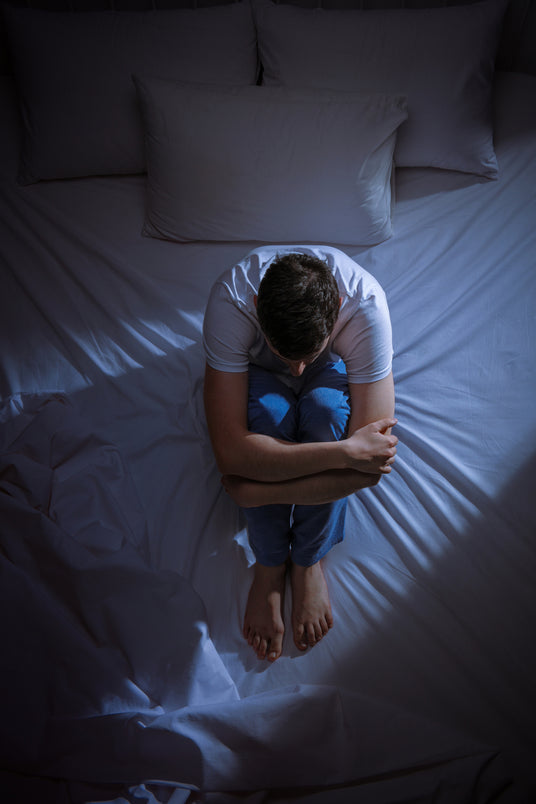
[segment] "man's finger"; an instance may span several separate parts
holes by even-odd
[[[385,418],[379,420],[375,423],[376,427],[379,432],[384,433],[388,429],[395,426],[398,422],[398,419],[394,418]]]

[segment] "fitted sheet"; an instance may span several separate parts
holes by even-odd
[[[274,665],[258,661],[240,634],[253,563],[242,514],[223,491],[211,450],[202,405],[203,359],[201,329],[208,289],[218,275],[259,243],[174,244],[143,237],[144,177],[104,178],[16,186],[16,122],[8,81],[2,89],[0,300],[0,481],[3,710],[0,729],[0,794],[17,801],[278,802],[524,802],[534,797],[535,529],[534,486],[536,420],[534,367],[536,256],[536,78],[499,73],[496,90],[496,148],[501,174],[496,183],[434,170],[398,170],[393,238],[371,249],[336,244],[377,277],[387,293],[393,323],[399,448],[394,471],[377,486],[350,497],[345,539],[324,560],[336,624],[322,643],[302,655],[286,634],[283,656]]]

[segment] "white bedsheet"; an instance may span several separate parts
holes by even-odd
[[[370,250],[344,249],[379,279],[388,294],[394,330],[399,448],[395,469],[380,485],[351,498],[345,540],[325,560],[336,624],[324,642],[302,655],[287,634],[283,657],[273,665],[258,661],[240,634],[253,560],[240,513],[221,487],[208,440],[202,405],[202,315],[209,287],[218,274],[257,244],[173,244],[142,237],[143,177],[91,179],[15,187],[14,127],[2,130],[0,269],[0,394],[1,669],[3,700],[0,734],[0,801],[292,802],[392,804],[399,802],[527,802],[536,797],[534,762],[536,583],[534,480],[536,421],[534,360],[536,257],[536,78],[504,74],[498,82],[496,146],[501,172],[499,181],[482,183],[461,174],[411,170],[398,171],[394,238]]]

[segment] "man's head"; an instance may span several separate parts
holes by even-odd
[[[261,328],[271,348],[288,360],[302,360],[317,354],[322,350],[333,329],[338,315],[340,303],[339,291],[335,278],[326,263],[315,257],[298,253],[291,253],[277,257],[267,270],[260,284],[257,301],[257,312]]]

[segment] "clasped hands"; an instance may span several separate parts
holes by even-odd
[[[378,474],[388,474],[395,459],[398,437],[386,432],[398,422],[393,418],[386,418],[371,423],[357,430],[349,437],[339,442],[346,460],[345,468],[351,468],[365,473]]]
[[[382,476],[389,473],[395,458],[398,438],[387,432],[398,422],[394,418],[385,418],[369,424],[355,431],[351,436],[336,443],[336,447],[340,452],[340,461],[334,472],[327,471],[280,483],[264,483],[234,475],[224,475],[221,480],[224,488],[237,504],[248,507],[265,504],[291,502],[306,504],[317,504],[321,501],[330,501],[362,489],[376,485]],[[331,442],[331,448],[335,447],[335,443]]]

